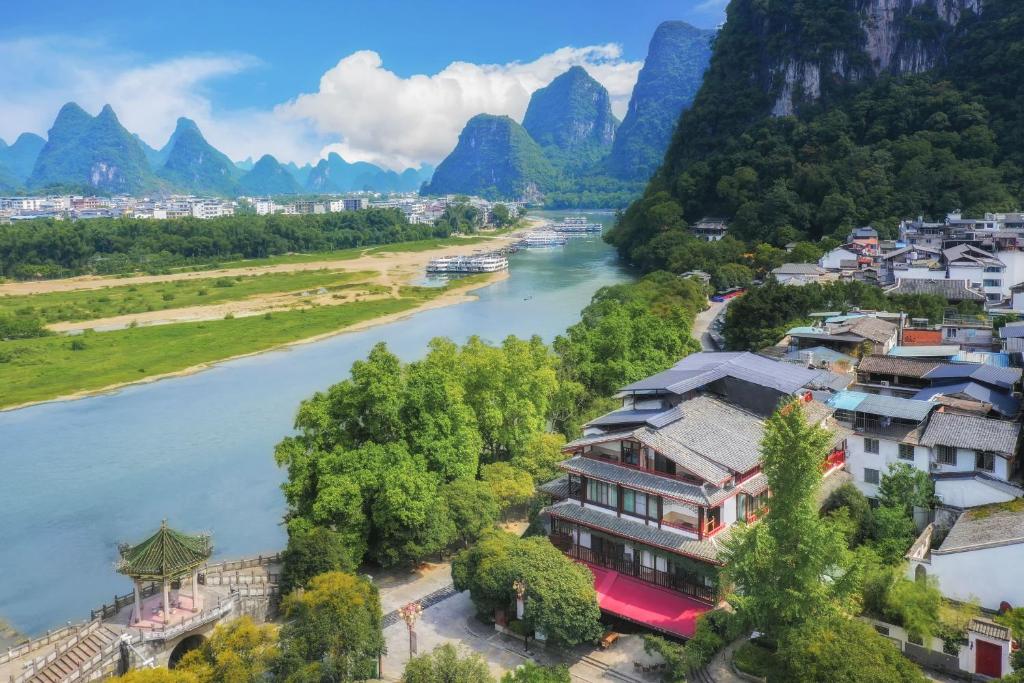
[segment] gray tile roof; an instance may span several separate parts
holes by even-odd
[[[618,465],[580,456],[576,456],[559,464],[563,470],[612,483],[619,483],[626,487],[687,502],[703,505],[709,504],[709,497],[701,486]]]
[[[968,281],[960,279],[955,280],[919,278],[900,278],[895,285],[885,290],[887,294],[932,294],[944,297],[948,301],[954,302],[965,301],[985,301],[985,296],[981,293],[968,287]]]
[[[823,372],[805,368],[789,363],[784,363],[748,352],[700,352],[685,357],[670,369],[623,387],[622,392],[649,391],[663,391],[678,394],[683,394],[728,376],[775,389],[786,394],[791,394],[821,380]]]
[[[564,499],[569,497],[569,484],[568,477],[564,475],[550,481],[537,486],[537,490],[550,495],[555,498]]]
[[[858,365],[858,371],[916,378],[921,378],[939,366],[940,362],[894,356],[882,355],[870,355],[863,357]]]
[[[623,431],[609,432],[582,437],[565,444],[561,450],[567,451],[591,445],[632,438],[635,430],[625,430]]]
[[[723,544],[731,532],[731,528],[725,529],[711,538],[700,541],[669,531],[599,511],[594,510],[571,503],[562,503],[545,508],[545,513],[601,531],[709,562],[716,562]]]
[[[948,412],[938,412],[933,414],[921,440],[922,444],[930,447],[938,445],[993,452],[1009,457],[1015,452],[1020,434],[1020,423]]]
[[[863,316],[854,319],[848,323],[839,326],[834,330],[838,334],[854,334],[874,342],[883,343],[892,339],[898,328],[896,324],[871,316]]]
[[[659,430],[646,429],[638,430],[634,437],[642,444],[654,450],[688,471],[710,482],[721,482],[730,477],[730,471],[705,456],[670,438]]]
[[[996,504],[972,509],[961,514],[941,544],[940,548],[933,548],[931,552],[938,555],[961,552],[1005,545],[1024,543],[1024,509],[1015,510],[1005,504]]]
[[[644,423],[655,416],[667,411],[660,409],[620,409],[605,414],[587,423],[586,426],[607,427]]]

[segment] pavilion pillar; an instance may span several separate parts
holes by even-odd
[[[170,615],[169,584],[168,580],[165,576],[162,580],[162,593],[164,616],[164,626],[168,623]]]
[[[198,568],[193,570],[191,579],[192,585],[192,612],[199,612],[198,589]]]
[[[135,610],[136,617],[135,618],[136,623],[142,621],[143,617],[143,607],[140,588],[138,579],[133,579],[133,586]]]

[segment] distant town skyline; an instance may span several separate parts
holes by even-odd
[[[75,100],[93,115],[110,102],[125,126],[155,148],[164,145],[179,115],[195,119],[209,141],[236,160],[265,153],[302,164],[335,151],[351,161],[364,160],[397,170],[424,162],[435,163],[448,153],[467,118],[479,111],[521,117],[531,92],[574,64],[582,65],[610,91],[616,115],[622,116],[654,28],[664,20],[680,19],[707,29],[723,21],[725,0],[651,1],[634,6],[602,1],[475,3],[464,0],[436,3],[396,0],[389,2],[299,2],[286,7],[262,1],[239,5],[187,1],[150,7],[118,0],[83,5],[74,2],[24,3],[7,9],[0,37],[0,137],[9,143],[26,130],[45,135],[62,103]]]

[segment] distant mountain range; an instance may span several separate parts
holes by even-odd
[[[422,189],[425,194],[464,193],[495,197],[518,197],[537,198],[554,193],[577,196],[579,203],[586,203],[588,193],[638,186],[656,170],[668,146],[677,118],[692,102],[710,60],[712,31],[698,29],[679,20],[661,23],[650,42],[648,54],[633,91],[626,117],[621,125],[612,114],[608,91],[581,66],[573,67],[533,93],[521,126],[506,117],[478,115],[468,121],[453,152],[439,165],[431,182]]]
[[[251,158],[235,163],[207,141],[194,121],[182,117],[165,145],[157,150],[122,126],[109,104],[94,118],[75,103],[69,103],[60,109],[46,140],[31,133],[23,133],[12,146],[0,139],[0,193],[62,191],[105,194],[155,192],[181,192],[220,196],[350,192],[354,191],[415,192],[432,176],[434,168],[427,164],[398,173],[364,162],[349,163],[333,152],[315,166],[309,164],[299,167],[293,162],[283,165],[269,154],[254,163]]]

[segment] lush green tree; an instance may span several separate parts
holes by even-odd
[[[899,619],[898,623],[910,633],[928,642],[931,637],[939,634],[940,624],[940,609],[944,601],[936,579],[932,576],[922,580],[911,580],[900,576],[891,586],[888,592],[887,601],[891,613],[897,614]]]
[[[737,588],[736,604],[756,628],[777,639],[809,620],[851,612],[858,587],[858,574],[842,530],[819,516],[816,494],[821,482],[821,468],[831,437],[826,430],[808,423],[799,402],[793,401],[777,410],[767,421],[761,446],[764,468],[772,495],[768,511],[761,523],[740,529],[726,543],[724,576]]]
[[[928,473],[905,463],[892,463],[880,479],[878,493],[878,497],[882,506],[894,507],[902,510],[907,517],[912,517],[914,507],[931,508],[934,495],[934,484]]]
[[[177,669],[171,670],[164,668],[140,668],[134,669],[115,679],[121,683],[200,683],[200,679],[191,671]]]
[[[401,681],[407,683],[494,683],[495,679],[490,673],[487,663],[479,654],[471,653],[462,658],[454,645],[447,643],[436,647],[433,651],[414,657],[406,664]]]
[[[824,255],[824,250],[819,244],[804,241],[796,243],[790,252],[788,260],[795,263],[816,263]]]
[[[515,467],[508,463],[500,462],[484,465],[481,469],[481,479],[489,488],[493,497],[502,511],[517,506],[524,505],[534,493],[534,484],[529,472]]]
[[[560,434],[545,432],[538,432],[530,437],[521,453],[515,455],[510,462],[512,466],[522,471],[528,472],[536,484],[544,483],[555,477],[559,471],[557,464],[566,459],[561,447],[565,444],[565,438]]]
[[[276,627],[269,625],[256,625],[248,615],[216,627],[210,637],[198,648],[187,653],[175,668],[194,675],[200,683],[257,683],[265,679],[277,656],[277,636]]]
[[[365,540],[360,536],[347,535],[321,526],[315,526],[305,519],[297,518],[290,521],[288,528],[288,543],[282,558],[284,567],[282,572],[281,585],[282,592],[287,593],[306,584],[314,576],[332,571],[355,571],[361,561],[366,550]]]
[[[872,545],[884,561],[895,564],[900,562],[912,544],[916,536],[916,529],[912,518],[906,515],[904,509],[898,507],[880,506],[873,512],[872,519],[873,528],[872,535]]]
[[[499,203],[492,206],[491,211],[491,217],[495,226],[499,228],[502,228],[512,224],[515,220],[508,207],[504,204]]]
[[[835,489],[829,496],[822,507],[822,511],[828,514],[833,514],[844,509],[850,522],[849,531],[849,543],[851,548],[859,546],[866,542],[871,536],[873,532],[873,520],[871,506],[869,500],[854,484],[847,482]]]
[[[747,266],[739,263],[726,263],[714,269],[712,276],[712,285],[715,289],[720,291],[738,287],[746,288],[752,284],[754,277],[753,270]]]
[[[501,679],[501,683],[571,683],[571,676],[567,667],[563,665],[555,666],[541,666],[529,661],[509,672]]]
[[[367,579],[340,572],[332,572],[312,578],[306,590],[293,592],[283,602],[285,621],[280,633],[280,655],[273,668],[277,676],[294,680],[356,681],[371,678],[376,674],[377,661],[385,646],[382,631],[382,615],[378,591]]]
[[[408,462],[384,472],[379,491],[372,504],[371,513],[375,531],[370,550],[377,562],[386,567],[402,564],[411,564],[428,555],[440,553],[456,538],[456,532],[446,499],[440,495],[438,476]]]
[[[518,580],[525,581],[527,588],[523,620],[530,629],[541,631],[554,643],[570,646],[596,640],[602,632],[592,572],[568,558],[543,537],[519,538],[506,532],[494,531],[484,535],[476,545],[459,553],[452,562],[453,581],[458,590],[468,590],[479,614],[489,617],[498,609],[509,609],[515,599],[513,583]]]
[[[465,547],[478,540],[485,531],[493,527],[500,515],[501,509],[489,483],[484,481],[472,479],[458,479],[441,488],[441,497],[446,501],[456,533],[456,538]]]
[[[827,681],[831,683],[925,683],[928,679],[886,639],[865,622],[837,615],[807,620],[788,634],[780,643],[776,661],[783,673],[782,681]]]
[[[0,341],[4,340],[33,338],[51,335],[52,331],[46,328],[44,322],[39,318],[29,315],[0,315]]]

